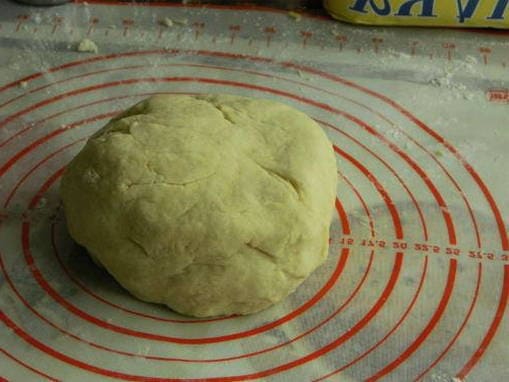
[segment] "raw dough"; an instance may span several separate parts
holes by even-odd
[[[84,38],[84,39],[80,41],[76,48],[77,52],[83,52],[98,53],[98,47],[95,42],[87,38]]]
[[[115,118],[93,136],[69,165],[62,179],[61,193],[70,234],[131,293],[143,300],[165,304],[181,313],[198,317],[252,313],[268,307],[291,293],[327,257],[329,227],[336,191],[336,164],[331,144],[320,127],[305,114],[281,103],[228,95],[192,96],[161,95],[147,99]]]

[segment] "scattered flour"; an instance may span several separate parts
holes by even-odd
[[[450,376],[444,373],[435,373],[431,375],[424,381],[433,382],[463,382],[463,380],[459,378]]]
[[[466,100],[471,100],[474,98],[474,94],[468,90],[467,86],[460,82],[454,80],[454,76],[452,72],[448,72],[442,75],[436,76],[429,79],[429,83],[433,86],[439,88],[446,89],[451,91],[452,98],[458,99],[462,98]]]

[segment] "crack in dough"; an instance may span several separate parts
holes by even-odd
[[[265,258],[273,262],[274,262],[276,258],[277,257],[272,254],[256,246],[250,242],[244,244],[249,248],[264,256],[265,256]]]
[[[210,178],[214,176],[216,174],[215,172],[208,175],[195,179],[190,180],[185,182],[178,182],[160,181],[156,181],[144,183],[133,183],[125,184],[126,188],[130,188],[140,186],[175,186],[185,186],[196,183],[201,182]]]
[[[296,180],[291,178],[283,173],[281,173],[273,169],[267,167],[259,163],[255,160],[253,160],[254,163],[270,176],[276,178],[290,188],[296,195],[299,200],[302,200],[302,195]]]

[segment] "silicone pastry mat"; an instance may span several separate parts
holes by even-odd
[[[214,380],[335,381],[361,380],[500,381],[508,378],[507,360],[509,265],[507,181],[509,96],[509,40],[506,34],[489,34],[469,31],[359,28],[304,14],[300,17],[262,8],[195,7],[168,5],[135,6],[76,3],[50,8],[34,8],[4,2],[0,16],[0,302],[0,374],[9,381],[63,380],[67,381],[120,380],[146,381],[210,379]],[[161,93],[228,93],[275,99],[303,110],[319,122],[333,142],[338,164],[338,192],[328,260],[293,295],[274,307],[253,316],[195,320],[178,315],[164,307],[135,300],[103,271],[95,266],[67,234],[58,196],[58,183],[64,167],[89,136],[117,112],[147,96]],[[87,36],[98,45],[98,53],[76,52],[76,44]],[[166,17],[172,20],[170,27],[159,21]]]

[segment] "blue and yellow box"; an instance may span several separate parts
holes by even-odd
[[[437,26],[460,27],[485,27],[509,29],[509,0],[324,0],[324,6],[332,16],[340,20],[355,23],[375,25]]]

